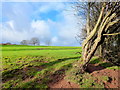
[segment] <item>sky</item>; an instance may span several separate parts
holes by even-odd
[[[82,23],[78,25],[78,19],[74,14],[76,14],[76,12],[77,11],[73,10],[72,5],[70,2],[3,2],[1,6],[0,7],[2,7],[2,15],[0,15],[0,26],[2,34],[2,42],[0,42],[0,43],[4,43],[9,42],[18,44],[23,40],[29,40],[34,37],[35,37],[39,38],[41,46],[42,45],[46,45],[45,42],[50,39],[52,47],[53,46],[80,46],[80,45],[76,39],[75,40],[76,34],[80,33],[80,31],[83,25],[81,24],[85,23],[84,20],[83,18],[82,20],[82,16],[78,16],[81,17],[79,20]]]

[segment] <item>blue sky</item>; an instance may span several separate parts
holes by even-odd
[[[81,17],[79,20],[81,23],[80,25],[76,24],[78,23],[78,19],[74,14],[77,13],[73,10],[72,9],[71,4],[67,2],[5,2],[3,3],[2,4],[2,17],[0,21],[1,26],[2,30],[2,42],[10,42],[19,44],[20,41],[25,40],[29,40],[33,37],[37,37],[40,39],[41,45],[45,45],[45,41],[48,40],[52,41],[51,42],[51,45],[56,46],[79,46],[79,44],[76,40],[75,38],[76,34],[80,32],[80,30],[82,27],[82,23],[84,23],[84,19],[83,21],[82,16]]]

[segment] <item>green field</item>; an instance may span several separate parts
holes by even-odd
[[[49,76],[61,69],[66,69],[66,71],[72,67],[72,63],[76,61],[77,60],[79,60],[81,55],[80,54],[76,54],[76,52],[80,52],[81,51],[81,47],[61,47],[53,46],[55,47],[49,46],[23,46],[19,45],[17,46],[13,45],[11,46],[7,45],[2,47],[2,62],[3,72],[2,70],[3,78],[3,88],[21,88],[19,87],[25,88],[29,88],[34,86],[34,88],[38,88],[40,87],[47,88],[47,86],[46,84],[49,80],[48,76]],[[28,79],[30,80],[27,80]]]
[[[47,85],[51,80],[50,76],[56,74],[69,74],[69,71],[73,69],[73,65],[72,64],[77,61],[80,60],[81,54],[76,53],[76,52],[80,52],[82,51],[81,47],[68,47],[50,46],[35,46],[9,45],[5,45],[3,46],[2,47],[2,63],[1,63],[3,68],[2,73],[2,77],[3,83],[2,87],[5,88],[48,88],[48,85]],[[70,75],[71,79],[75,78],[73,81],[74,81],[79,84],[83,87],[87,88],[91,86],[93,83],[97,86],[95,87],[102,87],[105,85],[100,85],[96,83],[93,82],[95,81],[90,79],[92,78],[93,80],[93,77],[89,75],[91,74],[85,73],[84,75],[77,77],[77,81],[76,79],[75,81],[76,77],[73,76],[73,78]],[[104,62],[100,61],[98,57],[94,57],[91,61],[90,63],[93,64],[99,63],[102,66],[106,68],[113,69],[118,69],[118,67],[116,66],[112,66],[111,68],[111,64],[107,63],[102,63]],[[109,78],[105,76],[102,77],[106,80]],[[82,78],[84,79],[80,82],[79,79]],[[88,79],[84,78],[86,75]]]

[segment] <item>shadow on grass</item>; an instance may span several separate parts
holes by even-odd
[[[40,79],[41,83],[47,85],[48,89],[56,83],[64,79],[66,71],[72,68],[72,64],[70,63],[71,64],[64,65],[59,69],[52,73],[49,73],[49,72],[45,74],[45,75],[41,80]],[[39,79],[39,78],[35,80],[38,81]]]
[[[89,65],[88,66],[86,71],[90,73],[93,73],[91,72],[102,70],[106,68],[115,66],[115,65],[108,61],[109,62],[104,62],[99,58],[95,58],[91,60]],[[97,65],[97,66],[96,67],[96,65]]]
[[[91,72],[102,70],[109,67],[115,66],[115,65],[109,62],[105,62],[98,65],[97,66],[93,64],[97,64],[98,60],[96,61],[94,61],[94,63],[89,64],[86,71],[90,73],[93,73]]]
[[[96,64],[100,62],[99,58],[97,58],[91,61],[90,60],[90,64]]]
[[[115,66],[115,65],[109,62],[106,62],[98,65],[101,66],[105,68],[106,68],[110,67]]]
[[[34,80],[30,82],[23,83],[22,87],[28,88],[27,87],[33,88],[37,88],[35,87],[39,88],[37,87],[42,88],[46,89],[44,88],[49,89],[50,89],[50,87],[54,85],[56,83],[64,79],[65,75],[65,71],[70,69],[72,66],[72,64],[68,64],[61,67],[61,68],[57,70],[53,73],[49,73],[48,71],[48,73],[43,76],[45,77],[40,78],[42,77],[39,77]]]
[[[39,66],[32,66],[30,65],[26,67],[21,69],[15,69],[7,71],[2,73],[2,81],[4,82],[15,79],[20,78],[22,78],[24,81],[26,78],[30,78],[33,77],[36,72],[40,71],[45,67]]]
[[[42,65],[38,66],[34,66],[28,65],[27,67],[20,69],[15,69],[3,72],[2,74],[2,78],[3,82],[5,82],[14,78],[14,77],[18,77],[18,76],[23,79],[25,79],[29,77],[34,76],[34,72],[35,73],[42,70],[43,69],[44,69],[55,64],[57,64],[67,60],[75,59],[79,59],[81,57],[70,57],[72,58],[67,58],[59,59],[56,61],[51,62],[47,63],[43,63]]]
[[[51,65],[57,64],[64,61],[74,59],[79,59],[81,57],[69,57],[71,58],[67,58],[59,59],[56,61],[51,62],[42,64],[44,66],[53,66]]]

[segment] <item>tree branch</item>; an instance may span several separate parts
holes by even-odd
[[[104,36],[111,35],[119,35],[120,33],[114,33],[110,34],[103,34]]]

